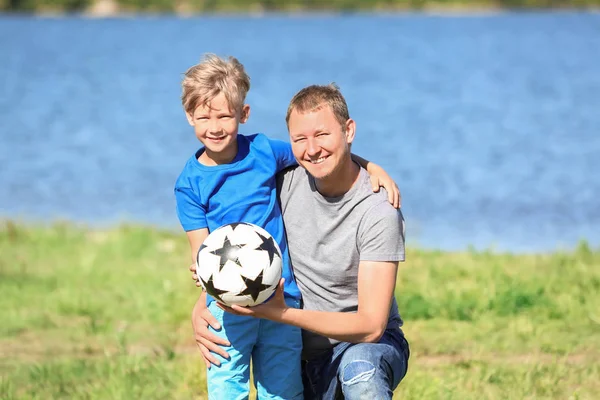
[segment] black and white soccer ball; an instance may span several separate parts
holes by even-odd
[[[282,268],[282,258],[280,249],[273,237],[265,230],[255,225],[247,223],[235,223],[222,226],[210,233],[201,246],[197,258],[197,275],[201,284],[206,291],[218,301],[227,305],[253,306],[263,303],[273,294],[281,278]]]

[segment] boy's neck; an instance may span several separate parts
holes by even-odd
[[[232,162],[235,158],[237,154],[238,150],[237,140],[232,143],[232,146],[229,147],[220,152],[214,152],[205,147],[205,148],[201,155],[197,159],[200,164],[207,166],[213,166],[227,164]]]

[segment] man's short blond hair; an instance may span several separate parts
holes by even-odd
[[[331,107],[336,119],[344,129],[346,123],[350,117],[347,104],[338,86],[334,82],[327,85],[312,85],[304,88],[297,93],[292,99],[289,104],[286,116],[286,122],[289,126],[289,119],[293,109],[300,113],[305,113],[315,111],[327,106]]]
[[[217,56],[213,54],[205,54],[201,62],[193,66],[186,71],[182,83],[182,104],[185,111],[190,114],[199,106],[206,105],[217,96],[222,93],[225,95],[230,109],[237,111],[243,106],[247,93],[250,88],[250,79],[243,66],[236,58],[231,56],[226,59]]]

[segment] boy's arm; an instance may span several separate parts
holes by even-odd
[[[290,143],[275,139],[268,138],[269,142],[277,163],[277,173],[291,166],[297,165],[297,162],[293,153]]]
[[[373,191],[378,192],[380,187],[384,187],[388,194],[388,200],[395,208],[399,208],[401,205],[401,195],[398,187],[396,183],[387,173],[382,167],[359,156],[352,153],[351,158],[367,171],[370,176]]]
[[[195,264],[198,252],[201,245],[209,234],[208,228],[204,228],[185,232],[187,236],[190,245],[191,252],[192,260]]]
[[[221,327],[206,305],[206,293],[203,292],[194,306],[192,313],[192,325],[197,346],[200,351],[207,368],[210,368],[212,364],[219,366],[220,362],[213,354],[218,354],[224,358],[229,360],[229,354],[220,346],[230,346],[230,343],[224,338],[218,336],[209,330],[209,325],[215,330],[219,330]]]
[[[192,311],[192,325],[194,330],[196,342],[204,361],[209,369],[211,364],[220,365],[219,361],[213,354],[218,354],[225,358],[229,358],[228,353],[220,346],[229,346],[229,342],[213,333],[208,329],[209,325],[216,330],[221,328],[215,317],[211,314],[206,305],[206,292],[202,291]],[[177,214],[182,224],[205,219],[204,209],[193,199],[188,188],[176,188],[175,193],[177,204]],[[190,245],[192,263],[188,269],[193,273],[192,277],[196,282],[196,286],[201,286],[196,273],[196,262],[199,249],[201,245],[209,234],[208,227],[185,231]]]
[[[227,340],[216,335],[208,329],[209,324],[215,331],[221,328],[218,322],[208,309],[206,305],[206,292],[202,291],[192,311],[192,324],[194,331],[196,342],[207,368],[210,368],[212,364],[219,366],[220,362],[212,353],[219,354],[224,358],[229,359],[229,354],[220,346],[229,346],[230,344]],[[193,263],[191,264],[189,269],[193,274],[192,278],[196,281],[196,286],[201,286],[196,273],[196,264],[198,251],[201,245],[208,235],[208,227],[200,229],[186,232],[190,245]]]
[[[199,249],[201,245],[209,234],[208,228],[199,229],[186,232],[190,246],[192,259],[192,263],[189,268],[192,273],[192,279],[196,282],[196,286],[200,287],[201,285],[198,279],[196,272],[196,266],[197,256]]]

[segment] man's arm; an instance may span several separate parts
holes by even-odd
[[[274,321],[293,325],[337,340],[356,343],[361,342],[377,342],[383,334],[386,328],[393,299],[398,262],[388,262],[362,261],[359,266],[358,283],[358,309],[356,313],[344,312],[333,312],[306,310],[287,307],[283,297],[283,285],[279,286],[275,297],[264,304],[248,308],[237,306],[221,308],[233,313],[269,319]]]

